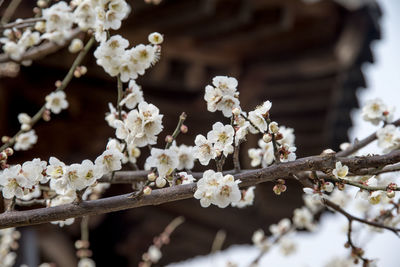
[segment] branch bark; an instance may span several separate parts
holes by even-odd
[[[42,208],[24,211],[14,211],[6,212],[0,215],[0,228],[16,227],[39,224],[43,223],[71,218],[101,214],[133,208],[152,205],[157,205],[169,202],[191,198],[196,189],[196,183],[176,186],[155,190],[149,195],[145,195],[135,198],[129,198],[130,194],[126,194],[112,197],[89,201],[83,201],[77,204],[67,204],[54,207]],[[271,181],[303,171],[326,171],[334,168],[336,161],[340,161],[352,170],[370,167],[379,167],[400,162],[400,149],[385,155],[370,156],[349,158],[336,157],[334,154],[326,156],[314,156],[303,158],[290,162],[275,164],[266,168],[253,170],[241,173],[235,175],[235,179],[241,179],[240,187],[242,187],[254,185],[265,182]]]

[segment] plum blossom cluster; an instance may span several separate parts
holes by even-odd
[[[215,76],[212,81],[212,85],[206,85],[204,99],[207,103],[207,107],[208,111],[213,112],[217,111],[222,111],[223,115],[228,118],[232,116],[232,111],[234,108],[238,108],[240,103],[238,99],[240,93],[237,90],[238,83],[236,79],[232,77],[222,76]]]
[[[235,180],[233,176],[228,174],[224,176],[221,172],[216,172],[212,170],[208,170],[204,172],[203,176],[197,183],[197,189],[194,195],[195,198],[200,200],[201,207],[207,207],[212,204],[217,206],[220,208],[224,208],[231,204],[239,202],[241,199],[241,193],[238,185],[240,182],[240,180]]]
[[[264,134],[263,138],[259,139],[258,144],[259,148],[252,148],[248,150],[248,155],[251,160],[251,166],[255,167],[259,166],[266,167],[272,164],[276,160],[272,140],[271,134]],[[296,159],[296,153],[295,155],[296,148],[294,145],[295,136],[294,135],[294,131],[292,128],[288,128],[284,126],[280,126],[276,134],[276,141],[279,146],[278,150],[280,158],[280,161],[284,162],[288,161],[292,161]],[[271,125],[277,125],[272,123],[271,123]],[[276,131],[273,127],[269,127],[275,130]]]
[[[102,42],[106,40],[107,36],[107,30],[118,30],[121,26],[121,21],[126,18],[130,11],[130,7],[125,0],[84,0],[82,1],[71,1],[69,4],[65,1],[60,1],[48,7],[47,1],[38,1],[38,7],[41,11],[41,17],[44,21],[39,21],[32,27],[28,27],[22,32],[18,29],[8,29],[3,32],[4,37],[0,39],[3,44],[3,50],[12,60],[19,61],[28,49],[40,43],[44,40],[48,40],[61,45],[73,37],[75,28],[85,31],[92,30],[95,34],[96,40]],[[30,64],[30,60],[22,63]]]
[[[194,165],[194,159],[192,155],[192,147],[184,145],[178,146],[174,143],[172,147],[165,149],[151,148],[151,155],[146,159],[145,168],[149,170],[153,169],[157,172],[152,172],[148,177],[149,181],[151,182],[155,181],[156,187],[164,187],[168,181],[171,185],[174,181],[174,178],[178,179],[178,184],[185,184],[193,182],[194,180],[193,176],[184,172],[180,172],[176,174],[176,170],[183,170],[185,169],[190,170]]]
[[[119,35],[114,35],[107,40],[102,41],[94,53],[97,60],[97,64],[103,67],[104,70],[112,77],[119,75],[122,82],[127,82],[131,79],[136,79],[139,75],[143,75],[147,69],[157,62],[159,58],[161,47],[157,44],[150,44],[148,45],[140,44],[128,49],[129,45],[129,41]],[[148,38],[154,42],[154,37],[152,38]]]
[[[213,126],[211,131],[207,132],[207,138],[202,135],[197,135],[195,141],[194,153],[194,157],[199,160],[202,165],[208,165],[210,160],[223,155],[226,157],[230,154],[232,154],[234,150],[233,144],[235,132],[234,128],[230,125],[224,125],[220,122],[216,122]]]
[[[9,229],[4,229],[0,230],[0,258],[1,266],[7,267],[11,267],[14,266],[17,256],[18,255],[14,252],[18,249],[18,240],[20,237],[20,232],[18,231],[14,228],[7,228]]]
[[[116,130],[116,137],[121,140],[123,140],[128,144],[133,144],[139,147],[143,147],[149,145],[153,145],[157,143],[157,139],[158,135],[163,129],[162,121],[163,115],[159,113],[159,109],[154,105],[143,101],[138,104],[137,108],[132,110],[120,119],[116,119],[113,121],[113,125]]]
[[[89,187],[95,185],[97,180],[105,174],[121,169],[122,153],[114,149],[106,149],[95,161],[85,160],[78,164],[67,165],[54,157],[51,157],[48,163],[37,158],[23,163],[22,165],[18,164],[9,167],[0,172],[0,185],[2,192],[4,198],[8,199],[17,198],[23,200],[29,200],[41,196],[40,184],[48,184],[51,191],[56,194],[54,198],[50,199],[47,203],[48,206],[54,206],[71,203],[77,199],[77,194]],[[73,223],[73,218],[68,221]]]

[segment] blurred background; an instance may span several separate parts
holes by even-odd
[[[326,148],[337,150],[342,142],[348,141],[348,132],[353,124],[350,111],[359,107],[356,90],[367,87],[367,76],[375,77],[365,63],[374,63],[377,52],[371,47],[375,40],[381,39],[381,31],[398,25],[398,18],[391,17],[396,24],[382,23],[389,12],[400,11],[398,1],[322,0],[164,0],[158,5],[147,4],[142,0],[130,0],[132,11],[119,32],[134,45],[147,42],[148,34],[155,31],[164,34],[165,41],[162,46],[161,60],[136,82],[142,86],[145,100],[159,106],[165,130],[160,136],[158,144],[163,144],[164,137],[172,132],[182,111],[188,114],[187,124],[189,132],[178,137],[178,143],[193,145],[196,134],[206,134],[215,121],[225,121],[221,114],[207,112],[204,97],[204,88],[216,74],[238,78],[241,105],[244,110],[250,110],[265,100],[273,101],[271,117],[280,124],[295,129],[297,152],[298,157],[319,154]],[[293,209],[302,205],[301,188],[295,183],[288,183],[288,192],[278,197],[272,193],[273,184],[264,184],[257,186],[255,203],[253,207],[242,210],[230,208],[222,209],[214,208],[202,209],[197,201],[189,200],[92,217],[90,221],[90,238],[93,257],[98,266],[136,266],[152,241],[175,216],[183,215],[187,221],[172,234],[172,243],[162,249],[164,256],[159,265],[183,260],[198,255],[209,254],[216,233],[220,230],[226,231],[225,249],[233,244],[250,244],[253,231],[292,214]],[[17,153],[12,159],[14,163],[39,157],[45,160],[54,155],[69,164],[88,158],[94,160],[104,149],[108,138],[113,136],[114,132],[103,119],[108,109],[108,102],[116,103],[116,80],[110,77],[96,64],[93,56],[87,56],[85,63],[89,71],[84,77],[72,80],[66,91],[70,107],[47,123],[41,122],[35,127],[39,140],[32,150]],[[17,116],[21,111],[32,115],[43,105],[44,97],[53,90],[55,81],[63,78],[75,58],[65,48],[35,62],[31,67],[21,67],[17,77],[8,77],[0,72],[0,135],[12,135],[20,129]],[[74,241],[80,237],[79,223],[62,228],[49,224],[23,228],[19,262],[55,262],[60,266],[72,266],[76,264]],[[13,19],[30,17],[36,1],[23,1]],[[246,149],[257,146],[257,137],[252,137],[241,148],[242,167],[250,168]],[[104,196],[109,196],[133,191],[130,185],[113,185]],[[149,151],[143,147],[139,166],[142,167]],[[379,95],[383,87],[374,78],[372,82]],[[398,45],[396,33],[388,32],[396,36],[389,39],[394,47]],[[397,87],[389,87],[385,95],[395,94]],[[370,132],[352,131],[364,135]],[[233,167],[228,160],[226,169]]]

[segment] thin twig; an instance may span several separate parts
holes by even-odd
[[[22,55],[20,60],[17,61],[12,59],[8,55],[4,53],[0,55],[0,63],[3,63],[11,61],[17,62],[21,62],[29,60],[34,60],[39,59],[57,51],[66,46],[69,42],[71,40],[77,36],[82,31],[78,28],[71,30],[71,32],[70,37],[66,40],[65,40],[64,44],[60,45],[54,42],[49,41],[42,44],[38,46],[32,48],[28,50]]]
[[[22,28],[32,26],[37,22],[46,20],[40,17],[38,18],[31,18],[25,19],[18,21],[10,23],[0,26],[0,31],[4,31],[5,29],[14,28]]]
[[[184,112],[183,111],[179,117],[179,120],[177,125],[172,135],[172,140],[170,140],[171,142],[168,141],[166,144],[165,149],[166,149],[170,148],[174,140],[176,140],[177,137],[181,131],[181,128],[183,124],[187,117],[186,113]]]
[[[67,74],[63,80],[60,86],[54,90],[54,92],[63,91],[67,86],[74,76],[74,72],[76,68],[80,65],[86,55],[94,43],[95,41],[94,37],[92,37],[87,43],[84,48],[79,54],[74,61],[72,65]],[[46,109],[44,104],[38,112],[33,116],[30,124],[31,128],[42,118],[43,114]],[[2,146],[0,147],[0,151],[2,151],[7,148],[11,146],[15,143],[18,136],[26,131],[21,130],[16,133],[9,141]]]
[[[376,132],[374,132],[367,137],[361,140],[357,141],[346,149],[337,153],[336,152],[337,156],[342,156],[340,157],[347,156],[348,156],[356,152],[360,149],[366,146],[372,142],[377,139]],[[396,126],[400,126],[400,119],[399,119],[390,124],[392,124]]]
[[[354,216],[347,212],[338,205],[335,203],[325,198],[322,198],[323,203],[327,206],[331,208],[345,216],[348,220],[355,221],[372,226],[379,228],[388,230],[392,232],[397,236],[400,237],[399,233],[397,232],[400,232],[400,228],[395,228],[378,223],[369,221],[358,217]]]

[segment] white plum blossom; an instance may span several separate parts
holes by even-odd
[[[303,200],[305,205],[312,213],[316,213],[322,209],[324,207],[321,201],[321,197],[317,194],[304,194],[303,196]],[[317,196],[319,197],[314,197]]]
[[[286,234],[291,228],[291,221],[287,218],[285,218],[278,222],[278,224],[274,224],[270,225],[269,229],[273,236],[280,236]]]
[[[344,165],[339,161],[337,162],[336,163],[335,168],[332,172],[332,173],[336,178],[341,179],[345,178],[347,176],[349,168],[347,167],[349,166]]]
[[[382,100],[378,98],[367,101],[365,106],[362,109],[362,116],[365,121],[368,121],[375,125],[377,125],[382,121],[391,122],[392,117],[394,112],[394,107],[390,108],[385,104],[384,104]]]
[[[221,172],[215,172],[212,170],[208,170],[204,172],[203,176],[197,183],[197,189],[194,195],[195,199],[200,199],[200,203],[202,207],[207,207],[211,204],[217,205],[220,208],[224,208],[233,202],[238,202],[241,198],[241,194],[238,185],[240,182],[240,180],[234,180],[233,176],[228,174],[224,176]]]
[[[157,140],[157,135],[161,132],[163,128],[162,121],[163,115],[159,113],[159,109],[155,105],[146,103],[147,102],[142,102],[138,104],[138,109],[131,110],[128,114],[124,122],[130,133],[127,141],[128,143],[132,142],[138,147],[143,147],[150,144],[151,145],[156,144]]]
[[[72,40],[68,48],[69,52],[72,53],[76,53],[80,51],[81,49],[82,51],[83,45],[84,47],[82,40],[77,38],[76,38]]]
[[[230,125],[224,125],[220,122],[216,122],[212,127],[212,131],[208,132],[207,136],[207,140],[211,141],[214,145],[215,149],[221,152],[226,156],[227,156],[232,153],[234,149],[232,145],[234,136],[234,130],[232,126]]]
[[[262,105],[258,106],[254,111],[250,111],[248,117],[248,119],[259,129],[255,129],[255,128],[251,126],[250,129],[252,133],[257,133],[258,131],[259,130],[263,132],[267,132],[268,130],[268,124],[266,120],[266,119],[269,115],[269,111],[272,107],[272,103],[269,101],[265,101]]]
[[[263,153],[261,149],[252,148],[248,150],[248,155],[251,160],[251,165],[252,167],[256,167],[260,165],[263,157]]]
[[[182,170],[186,169],[187,170],[191,170],[194,166],[194,161],[195,159],[193,154],[194,148],[191,146],[187,146],[183,144],[178,147],[177,145],[176,147],[176,142],[174,141],[171,147],[172,150],[176,153],[178,157],[179,163],[177,167],[178,170]]]
[[[152,148],[151,151],[151,156],[147,158],[146,163],[146,167],[148,168],[153,167],[157,168],[158,173],[159,177],[165,177],[173,172],[173,170],[177,168],[179,161],[177,154],[171,149],[164,149]]]
[[[122,55],[124,54],[125,50],[129,45],[129,41],[119,35],[115,35],[109,38],[106,42],[101,42],[95,51],[94,54],[97,60],[96,61],[98,65],[102,66],[107,73],[111,76],[115,76],[119,74],[119,67]]]
[[[302,208],[295,209],[293,219],[293,224],[298,228],[304,228],[310,231],[312,231],[315,229],[315,225],[313,223],[313,215],[306,207],[302,207]]]
[[[281,253],[285,256],[287,256],[295,252],[296,250],[296,244],[292,241],[293,240],[286,237],[284,237],[279,240],[280,249]]]
[[[242,190],[242,192],[241,199],[237,202],[233,202],[231,203],[232,207],[242,208],[253,205],[255,195],[254,192],[255,188],[253,185],[246,190]]]
[[[248,152],[249,157],[252,159],[251,164],[252,168],[260,165],[261,164],[263,168],[268,166],[273,163],[273,162],[275,158],[274,153],[272,142],[266,143],[261,139],[258,142],[259,148],[256,149],[254,148],[249,149]]]
[[[138,86],[135,80],[130,80],[128,87],[126,91],[127,95],[120,101],[119,105],[121,106],[125,105],[128,109],[132,109],[134,108],[140,103],[144,101],[143,97],[143,93],[140,86]]]
[[[266,252],[270,249],[272,245],[268,238],[265,237],[265,234],[263,230],[262,229],[258,229],[260,230],[255,231],[252,236],[252,241],[254,244],[254,245],[258,247],[261,251]]]
[[[148,39],[149,42],[154,45],[158,45],[162,43],[164,38],[163,39],[163,35],[157,32],[152,32],[154,33],[149,34]]]
[[[180,178],[181,182],[181,184],[189,184],[195,182],[196,179],[191,175],[186,173],[187,172],[180,172],[177,174]]]
[[[213,112],[218,110],[222,112],[225,117],[232,117],[232,110],[235,108],[239,108],[239,104],[237,88],[238,83],[236,79],[232,77],[222,76],[215,76],[212,82],[214,86],[208,85],[206,86],[205,91],[204,99],[207,103],[207,107],[208,111]]]
[[[21,165],[18,164],[5,169],[0,174],[0,185],[2,188],[2,193],[4,198],[9,199],[13,198],[14,196],[21,199],[24,195],[29,193],[29,189],[33,189],[32,188],[35,182],[30,180],[21,174]]]
[[[391,151],[400,147],[400,132],[398,128],[394,125],[390,124],[378,130],[377,131],[376,135],[378,140],[378,146],[383,149],[383,153],[387,153]]]
[[[66,95],[64,91],[59,91],[57,92],[53,92],[46,96],[45,100],[46,100],[45,108],[49,110],[55,114],[59,114],[61,111],[62,110],[68,108],[69,105],[67,100],[66,99]]]
[[[42,39],[48,39],[55,42],[60,45],[64,44],[65,40],[71,35],[71,30],[73,22],[73,14],[71,9],[65,1],[61,1],[55,4],[54,4],[48,8],[42,10],[42,16],[45,20],[46,33],[42,35]]]
[[[36,144],[38,138],[35,132],[35,130],[29,130],[31,131],[21,133],[16,137],[16,141],[14,145],[14,149],[18,151],[19,150],[27,150],[31,148],[34,144]]]
[[[199,162],[203,165],[208,165],[210,160],[215,158],[217,155],[216,151],[213,146],[211,142],[202,135],[197,135],[195,141],[194,153],[194,157],[199,160]]]
[[[114,171],[120,170],[122,167],[121,162],[123,158],[123,154],[119,151],[116,149],[106,149],[100,156],[96,158],[95,163],[95,165],[100,167],[102,175]]]
[[[287,127],[283,126],[280,126],[279,129],[279,133],[281,133],[283,138],[279,140],[277,140],[278,143],[284,145],[282,144],[286,144],[290,146],[294,146],[295,137],[294,133],[294,129],[292,128]]]
[[[235,145],[238,146],[242,141],[246,140],[246,135],[248,134],[250,127],[250,123],[240,116],[236,116],[235,119],[235,128],[236,132],[235,139]]]
[[[47,162],[46,161],[42,161],[38,158],[36,158],[31,161],[28,161],[24,162],[21,168],[21,174],[24,176],[34,184],[42,183],[46,183],[48,180],[48,178],[42,174],[46,171]]]
[[[280,160],[283,162],[286,162],[293,161],[296,159],[296,155],[295,152],[297,149],[296,147],[287,145],[288,144],[283,144],[279,149],[280,156]]]

